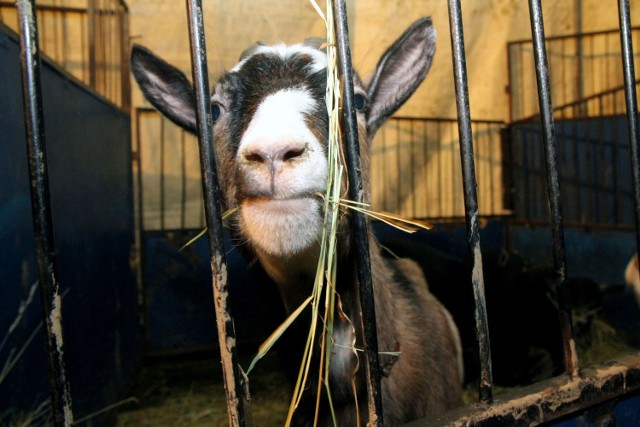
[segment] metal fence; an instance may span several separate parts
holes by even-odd
[[[579,371],[578,358],[572,333],[570,313],[565,284],[566,274],[563,222],[558,171],[558,159],[547,55],[540,1],[533,0],[529,2],[541,125],[541,141],[553,240],[553,249],[567,376],[539,386],[538,390],[524,389],[499,402],[493,403],[491,366],[485,304],[479,234],[475,155],[472,140],[473,128],[469,112],[462,16],[459,0],[449,0],[449,10],[460,142],[461,167],[465,210],[475,301],[475,314],[481,366],[480,399],[485,405],[473,406],[439,417],[439,424],[453,422],[461,424],[494,423],[525,424],[548,421],[595,404],[640,390],[640,357],[636,355],[614,361],[605,369]],[[22,63],[30,160],[35,233],[38,244],[38,262],[48,331],[55,421],[57,425],[72,425],[73,419],[64,372],[62,345],[62,326],[59,311],[60,296],[55,278],[55,246],[52,239],[46,172],[46,159],[40,106],[37,37],[32,3],[22,0],[18,2],[21,18]],[[219,329],[220,347],[231,425],[251,425],[248,391],[243,389],[235,353],[233,321],[228,309],[224,252],[220,252],[222,236],[215,165],[210,145],[212,140],[204,34],[200,1],[188,1],[192,50],[193,75],[196,88],[201,166],[203,171],[205,208],[210,242],[213,290]],[[619,0],[627,121],[635,203],[635,229],[640,230],[640,174],[638,117],[628,1]],[[336,2],[337,34],[342,72],[347,82],[351,81],[345,2]],[[376,425],[383,425],[375,359],[375,334],[374,339],[367,348],[365,361],[368,365],[369,405],[379,415]],[[348,130],[355,128],[354,113],[345,117],[347,139],[354,139]],[[360,283],[370,283],[370,275],[366,266],[366,254],[362,253],[363,277],[359,278]],[[365,321],[365,336],[370,337],[376,326]],[[352,144],[347,144],[347,158],[357,161],[357,155],[351,151]],[[356,176],[349,179],[351,188],[361,188]],[[347,107],[353,94],[347,89],[345,111],[356,111]],[[361,227],[356,227],[359,231],[357,240],[367,239]],[[429,425],[429,420],[416,422],[412,425]],[[364,309],[372,306],[363,295]],[[636,235],[640,247],[640,234]]]
[[[372,144],[371,158],[372,206],[374,210],[392,212],[410,218],[444,221],[460,221],[464,216],[464,197],[461,182],[461,172],[456,119],[392,117],[378,132]],[[194,136],[180,129],[153,109],[137,108],[135,112],[136,150],[139,175],[142,220],[141,229],[147,231],[155,230],[202,229],[205,225],[197,150],[197,142]],[[510,216],[505,180],[511,168],[505,155],[505,122],[473,120],[472,127],[475,139],[475,161],[477,165],[478,195],[480,203],[479,214],[484,217]]]
[[[36,9],[39,26],[38,37],[39,46],[45,54],[69,73],[124,110],[129,111],[131,102],[128,60],[129,50],[128,8],[123,0],[80,0],[68,1],[61,5],[57,0],[46,0],[37,2]],[[18,16],[14,1],[0,0],[0,21],[16,31],[18,30]]]
[[[459,138],[456,119],[442,118],[392,117],[379,131],[372,144],[371,157],[372,205],[374,209],[396,213],[406,217],[439,221],[461,220],[464,216],[464,196],[461,181],[461,160],[459,154]],[[507,159],[503,156],[505,123],[500,121],[471,120],[475,146],[474,158],[477,170],[478,197],[480,202],[479,215],[486,217],[509,215],[510,211],[507,205],[504,177],[508,171]]]
[[[618,30],[610,30],[552,37],[546,38],[546,51],[549,67],[553,104],[557,106],[569,104],[623,86],[623,67],[620,60],[621,52],[620,38]],[[508,43],[509,84],[510,98],[510,122],[522,120],[539,114],[536,80],[530,71],[534,66],[535,56],[532,40],[521,40]],[[630,33],[633,42],[637,47],[640,42],[640,27],[632,27]],[[624,109],[624,98],[616,98],[618,108]],[[640,62],[640,56],[637,52],[633,58],[636,69]],[[578,103],[579,107],[586,107],[586,104]]]

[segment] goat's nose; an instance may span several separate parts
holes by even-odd
[[[260,163],[275,164],[279,162],[288,162],[302,156],[306,150],[306,144],[291,143],[286,145],[272,148],[258,147],[254,147],[245,151],[244,156],[247,161],[253,163]]]

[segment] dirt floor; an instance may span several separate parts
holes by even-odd
[[[117,415],[116,426],[126,427],[197,426],[229,426],[219,360],[212,354],[205,355],[201,353],[178,358],[172,357],[149,361],[139,375],[131,394],[138,402],[125,405]],[[279,373],[276,362],[273,357],[266,357],[251,375],[252,413],[255,426],[279,426],[284,425],[289,403],[289,388],[283,375]]]

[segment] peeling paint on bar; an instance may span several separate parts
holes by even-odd
[[[219,185],[213,146],[213,132],[207,64],[202,4],[201,0],[186,0],[189,32],[192,73],[196,98],[196,117],[205,210],[210,257],[212,287],[219,346],[230,425],[236,427],[253,425],[248,396],[248,384],[244,383],[245,394],[241,385],[243,384],[237,357],[235,328],[231,312],[227,278],[226,258],[225,258]]]
[[[473,267],[471,276],[475,306],[476,335],[478,343],[480,362],[480,374],[479,393],[481,402],[488,403],[492,401],[492,375],[490,343],[484,289],[484,283],[478,219],[477,185],[476,181],[467,78],[461,5],[459,0],[448,0],[451,43],[458,122],[459,139],[464,191],[465,216],[469,251]]]
[[[65,374],[64,347],[61,306],[60,286],[56,278],[55,248],[49,191],[42,94],[38,52],[38,29],[34,0],[21,0],[16,2],[18,12],[20,31],[20,60],[24,106],[24,118],[29,175],[36,263],[38,270],[38,277],[46,334],[47,358],[53,418],[54,426],[69,426],[73,424],[73,415],[70,388]]]

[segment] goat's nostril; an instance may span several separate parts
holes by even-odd
[[[301,156],[304,152],[304,147],[299,147],[295,148],[286,150],[283,156],[282,157],[283,161],[287,161]]]
[[[263,163],[265,160],[265,156],[260,153],[256,152],[247,152],[249,153],[245,153],[245,159],[250,162]]]

